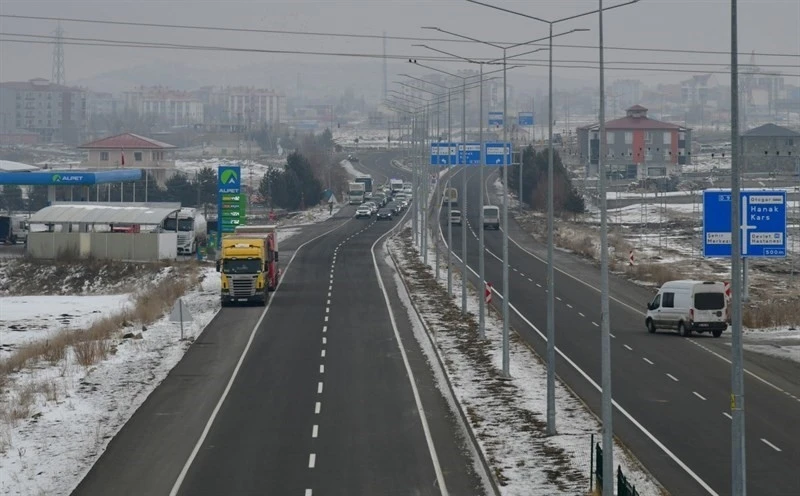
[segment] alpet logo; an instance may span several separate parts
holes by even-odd
[[[221,184],[225,185],[238,184],[239,180],[238,176],[235,170],[227,169],[222,171],[221,178]]]
[[[58,174],[53,174],[51,178],[52,182],[60,182],[61,180],[61,176]]]

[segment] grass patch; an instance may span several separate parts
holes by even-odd
[[[628,267],[628,273],[633,278],[642,281],[650,281],[660,286],[669,281],[684,279],[684,274],[672,266],[665,264],[653,264],[645,263]]]
[[[744,326],[751,328],[770,328],[787,326],[791,326],[795,327],[800,326],[800,299],[779,299],[775,298],[750,305],[744,307],[742,317]]]

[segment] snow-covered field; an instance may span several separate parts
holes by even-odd
[[[72,349],[67,349],[65,357],[54,364],[42,361],[13,374],[4,398],[0,397],[0,406],[6,402],[6,415],[0,415],[0,495],[65,495],[70,493],[101,454],[110,440],[180,360],[192,342],[219,310],[219,277],[213,267],[202,268],[201,284],[183,296],[193,320],[184,324],[185,341],[180,341],[180,324],[170,322],[167,315],[147,327],[130,324],[111,339],[109,357],[89,367],[80,366]],[[96,319],[117,313],[130,305],[130,293],[113,295],[0,297],[0,344],[23,345],[51,338],[61,332],[85,329]],[[307,212],[301,220],[307,223],[320,222],[330,217],[326,208]],[[298,233],[302,226],[289,225],[279,231],[279,243]],[[23,395],[30,401],[30,410],[12,415],[9,408],[21,404]],[[0,361],[6,352],[0,350]]]
[[[481,341],[477,336],[478,296],[471,289],[468,300],[469,318],[467,322],[451,317],[459,314],[457,297],[446,298],[444,281],[440,279],[435,290],[430,287],[435,265],[435,251],[429,247],[428,266],[423,267],[421,255],[415,250],[409,259],[408,250],[408,235],[403,241],[394,239],[389,242],[390,250],[400,263],[410,287],[413,300],[425,322],[425,328],[419,325],[408,297],[401,290],[401,297],[415,324],[415,334],[430,362],[435,364],[437,352],[444,365],[458,402],[466,413],[471,428],[493,470],[503,482],[501,493],[505,495],[556,494],[588,494],[591,465],[591,434],[599,443],[601,428],[599,422],[578,398],[558,381],[556,388],[556,405],[558,413],[557,436],[546,436],[544,429],[546,422],[546,367],[523,342],[515,337],[510,342],[510,381],[502,380],[502,321],[493,313],[486,314],[486,341]],[[620,446],[614,446],[615,461],[643,496],[662,494],[656,483]],[[459,275],[454,273],[454,287],[459,288],[461,283]],[[436,352],[430,345],[430,338],[436,343]]]

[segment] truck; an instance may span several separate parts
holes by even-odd
[[[363,183],[365,187],[365,193],[372,194],[373,192],[373,181],[371,175],[360,175],[355,178],[354,182]]]
[[[24,243],[27,241],[27,237],[30,227],[28,217],[24,215],[14,215],[10,216],[0,216],[0,243],[9,244]]]
[[[221,306],[228,306],[234,303],[255,303],[262,306],[266,305],[269,292],[277,288],[280,275],[277,230],[277,225],[236,226],[235,232],[222,238],[220,255],[216,262],[216,269],[221,275]]]
[[[192,255],[197,252],[198,247],[206,244],[208,235],[207,230],[207,222],[203,214],[195,208],[184,207],[179,210],[176,215],[171,215],[162,221],[162,231],[168,231],[177,232],[177,254]]]
[[[394,194],[403,190],[404,186],[404,182],[400,179],[390,179],[390,187],[393,194]]]
[[[349,204],[354,205],[358,205],[363,203],[364,199],[365,187],[364,183],[358,182],[352,182],[348,184],[348,192]]]

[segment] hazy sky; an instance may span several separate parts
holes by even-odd
[[[0,0],[0,13],[179,24],[197,24],[230,27],[367,34],[434,37],[443,35],[419,29],[426,24],[480,38],[513,42],[527,41],[547,35],[546,25],[458,0],[318,0],[273,1],[267,0],[92,0]],[[666,48],[700,50],[725,50],[729,48],[730,0],[642,0],[638,3],[605,14],[605,42],[608,47]],[[254,48],[314,50],[381,54],[381,40],[201,31],[104,25],[64,22],[65,36]],[[279,61],[291,59],[308,63],[326,62],[335,71],[336,63],[352,59],[241,53],[73,46],[65,46],[67,81],[87,78],[113,70],[156,62],[167,63],[182,61],[191,66],[206,69],[224,70],[256,63],[274,62],[280,71]],[[739,42],[741,51],[800,54],[800,0],[740,0]],[[675,82],[710,69],[724,71],[729,58],[723,55],[708,55],[628,52],[608,49],[605,56],[609,67],[623,67],[619,62],[654,61],[699,64],[669,66],[689,73],[608,70],[607,79],[638,78],[648,83]],[[50,78],[53,46],[0,42],[0,80],[24,80],[35,77]],[[543,17],[553,19],[595,9],[599,2],[586,0],[490,0],[493,4]],[[8,39],[11,33],[50,35],[55,28],[55,22],[0,18],[0,39]],[[563,37],[561,43],[589,45],[597,44],[597,15],[556,25],[554,32],[586,27],[592,31]],[[433,46],[467,56],[499,56],[499,51],[470,44],[431,42]],[[553,56],[557,60],[597,60],[597,50],[558,47]],[[787,66],[772,69],[795,75],[800,74],[800,57],[758,58],[757,62]],[[411,47],[412,41],[389,41],[388,53],[406,56],[432,54],[424,49]],[[556,68],[558,76],[595,83],[597,74],[595,70]],[[518,69],[518,75],[544,76],[547,68]],[[419,74],[425,71],[407,65],[398,70]],[[466,66],[452,63],[438,65],[450,71]],[[547,51],[529,57],[546,60]],[[800,85],[800,77],[792,77],[788,82]],[[148,83],[148,74],[142,74],[142,83]],[[375,70],[380,72],[380,61],[375,60]],[[722,83],[728,76],[717,75]],[[621,3],[607,0],[606,5]]]

